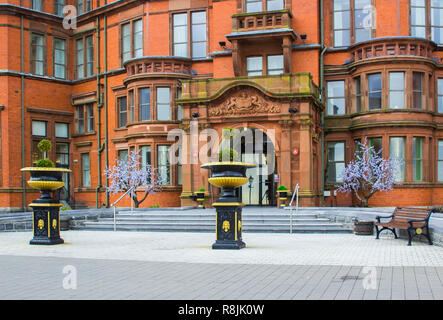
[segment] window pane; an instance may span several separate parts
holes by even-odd
[[[262,10],[262,1],[260,0],[246,0],[246,11],[247,13],[252,12],[261,12]]]
[[[143,33],[142,20],[138,20],[133,23],[134,32],[134,57],[139,57],[143,56]]]
[[[118,102],[119,122],[119,127],[122,127],[126,126],[127,122],[127,98],[125,97],[120,97],[122,98],[118,98]]]
[[[359,77],[355,79],[356,100],[356,112],[361,112],[362,104],[361,87],[361,78]]]
[[[196,25],[193,25],[192,28],[192,40],[195,41],[205,41],[206,39],[206,24],[200,24]]]
[[[246,63],[247,65],[247,75],[249,76],[258,75],[262,75],[263,71],[263,66],[262,57],[247,57]]]
[[[443,181],[443,140],[439,140],[438,143],[438,160],[439,158],[438,165],[438,181]]]
[[[377,74],[372,74],[368,76],[369,90],[369,110],[378,109],[382,108],[381,107],[382,96],[381,91],[382,84],[381,79],[381,74],[379,73]]]
[[[404,89],[405,85],[404,78],[404,72],[389,72],[389,86],[390,90],[389,97],[389,104],[390,108],[395,109],[403,109],[405,106],[405,100]]]
[[[345,114],[346,107],[345,92],[345,81],[328,81],[327,84],[327,103],[328,107],[327,114],[330,115],[338,115]]]
[[[195,58],[202,58],[206,57],[206,42],[196,42],[192,44],[192,57]]]
[[[55,126],[55,134],[57,138],[68,138],[69,136],[68,124],[64,123],[56,123]]]
[[[343,182],[343,171],[345,163],[345,142],[328,142],[327,146],[328,158],[328,182]]]
[[[129,23],[122,25],[122,57],[123,61],[125,61],[131,58],[131,40],[130,27],[130,23]]]
[[[35,136],[46,136],[46,122],[44,121],[32,121],[32,135]]]
[[[413,72],[413,108],[420,109],[422,108],[422,84],[423,74],[419,72]]]
[[[171,112],[170,111],[170,88],[157,88],[157,120],[170,120],[171,116],[170,117]]]
[[[334,11],[343,10],[350,10],[350,0],[334,0]]]
[[[142,146],[141,149],[141,164],[142,168],[150,167],[151,165],[151,147],[149,146]]]
[[[423,156],[422,152],[423,152],[422,148],[423,144],[423,138],[419,137],[414,137],[413,140],[413,177],[414,181],[422,181],[422,167],[423,163],[422,161]]]
[[[160,182],[161,185],[169,185],[170,183],[170,173],[169,154],[170,146],[158,146],[158,170]]]
[[[283,10],[284,8],[284,0],[267,0],[267,11],[278,10]]]
[[[35,10],[42,11],[42,3],[41,1],[43,0],[32,0],[32,4],[33,4],[32,8]]]
[[[283,73],[284,69],[283,55],[271,55],[267,56],[267,61],[268,75],[281,74]]]
[[[369,147],[373,147],[375,152],[380,152],[378,151],[382,150],[382,138],[369,138],[368,141],[368,145]]]
[[[350,27],[350,15],[349,11],[340,11],[338,12],[334,12],[334,29],[349,29]]]
[[[142,88],[140,89],[139,90],[139,103],[140,101],[139,110],[139,120],[142,121],[150,120],[150,88]]]
[[[89,187],[91,186],[90,181],[90,163],[89,154],[82,154],[82,183],[84,187]]]
[[[405,138],[403,137],[391,137],[390,140],[390,156],[391,158],[400,160],[401,162],[400,166],[398,171],[395,172],[395,176],[394,178],[396,182],[399,182],[404,181],[405,177],[405,166],[404,162],[405,152]]]
[[[355,42],[361,42],[370,40],[372,38],[371,33],[371,29],[357,29],[356,32],[355,38]]]
[[[128,160],[128,150],[119,150],[118,153],[118,159],[121,161],[127,162]]]
[[[93,65],[94,55],[93,38],[94,37],[90,36],[86,38],[86,50],[87,48],[86,54],[87,72],[87,76],[94,74],[93,68],[94,64]]]
[[[426,22],[426,16],[425,12],[426,12],[424,7],[412,7],[411,10],[411,25],[418,26],[416,25],[425,26]]]
[[[174,47],[174,56],[185,57],[187,57],[187,44],[185,43],[183,44],[175,44]]]
[[[89,104],[86,106],[87,114],[87,131],[90,132],[94,130],[94,113],[93,104]]]
[[[349,46],[350,44],[350,30],[340,30],[334,32],[334,46],[336,47]]]

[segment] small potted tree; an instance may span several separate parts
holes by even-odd
[[[277,189],[277,191],[279,194],[280,204],[280,208],[284,208],[285,207],[288,194],[288,190],[289,191],[284,185],[280,185]]]
[[[33,210],[34,237],[29,244],[47,244],[45,245],[59,244],[65,242],[60,237],[60,225],[59,210],[62,205],[56,200],[52,198],[50,192],[58,189],[64,186],[63,173],[68,173],[72,170],[64,168],[55,168],[54,163],[47,158],[48,153],[52,148],[51,141],[44,139],[39,142],[38,147],[43,154],[44,158],[40,159],[36,162],[34,167],[30,167],[22,168],[21,171],[26,172],[30,172],[30,179],[27,184],[33,188],[38,189],[41,193],[41,197],[35,200],[29,205]]]

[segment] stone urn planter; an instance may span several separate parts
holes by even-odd
[[[222,189],[222,195],[213,205],[216,209],[216,241],[211,248],[216,249],[240,249],[245,247],[245,243],[242,240],[242,208],[244,204],[239,202],[235,194],[235,189],[247,183],[248,179],[246,175],[246,169],[255,167],[257,165],[248,163],[236,162],[215,162],[202,165],[201,168],[208,169],[211,171],[211,176],[208,180],[211,184]]]
[[[35,200],[29,205],[33,210],[33,223],[34,237],[30,242],[30,244],[38,244],[51,245],[64,243],[63,239],[60,238],[60,221],[59,210],[62,205],[56,200],[52,198],[50,192],[58,189],[64,186],[64,183],[62,179],[64,173],[68,173],[72,171],[70,169],[49,167],[28,167],[20,169],[22,171],[30,173],[30,178],[27,182],[29,186],[40,191],[41,193],[41,197]]]

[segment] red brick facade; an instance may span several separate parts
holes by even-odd
[[[426,18],[425,37],[413,37],[410,0],[389,1],[369,0],[375,11],[369,40],[357,42],[359,29],[353,24],[361,13],[353,0],[349,0],[349,9],[342,9],[351,19],[348,45],[338,46],[338,23],[334,19],[334,0],[306,1],[282,0],[277,11],[265,11],[269,1],[263,0],[261,12],[248,12],[246,0],[127,0],[108,3],[104,0],[91,1],[91,10],[78,16],[76,29],[63,29],[63,18],[54,14],[56,1],[42,0],[42,11],[33,9],[33,0],[8,0],[0,6],[0,206],[5,210],[20,210],[38,196],[28,185],[19,168],[32,165],[33,144],[44,136],[33,134],[33,125],[45,123],[45,136],[56,146],[49,156],[55,160],[69,159],[67,164],[73,171],[69,180],[69,203],[94,207],[110,205],[117,197],[108,197],[104,191],[108,182],[102,172],[106,165],[113,165],[120,151],[150,147],[150,165],[159,166],[161,147],[173,144],[166,136],[174,128],[190,134],[192,114],[198,113],[199,131],[212,128],[220,134],[224,128],[252,128],[266,133],[272,129],[271,139],[275,152],[277,182],[293,190],[299,183],[301,204],[315,206],[342,206],[359,205],[354,197],[340,194],[324,197],[323,190],[334,190],[337,183],[328,181],[328,142],[344,143],[344,162],[351,160],[355,150],[355,139],[382,138],[383,156],[390,156],[392,137],[404,137],[404,180],[392,192],[376,194],[369,202],[372,206],[423,205],[443,204],[443,181],[439,181],[439,141],[443,141],[443,114],[438,104],[438,79],[443,78],[442,45],[435,42],[431,18]],[[206,170],[201,170],[198,164],[185,163],[181,168],[175,165],[170,167],[169,185],[156,195],[149,196],[142,206],[175,206],[196,204],[188,197],[201,188],[209,189]],[[334,82],[343,86],[344,95],[336,98],[345,100],[344,111],[332,115],[328,110],[328,86]],[[394,85],[388,80],[395,75],[405,80],[397,91],[402,93],[404,105],[397,109],[390,108]],[[247,76],[247,57],[262,57],[262,76]],[[165,119],[160,119],[160,92],[157,88],[169,88],[169,109]],[[142,88],[149,88],[149,119],[143,119],[141,107]],[[413,143],[421,137],[421,172],[417,175]],[[228,113],[224,108],[234,98],[243,101],[252,112],[245,113],[235,105]],[[126,124],[120,126],[118,101],[126,96]],[[281,59],[281,71],[273,75],[269,55]],[[380,74],[380,90],[370,91],[370,76]],[[55,128],[61,124],[68,124],[69,136],[58,136]],[[175,54],[184,38],[186,58]],[[380,108],[373,108],[374,94],[380,97]],[[64,50],[57,52],[56,39],[64,42]],[[206,47],[204,56],[197,56],[198,45]],[[60,153],[66,145],[69,151],[67,159]],[[183,16],[184,29],[174,21]],[[430,15],[430,1],[426,1],[426,13]],[[76,5],[76,0],[65,0],[67,5]],[[356,79],[360,79],[361,91],[357,90]],[[177,41],[179,32],[188,35]],[[129,61],[123,62],[124,54],[129,54]],[[298,109],[294,115],[288,111],[292,108]],[[83,162],[89,157],[89,169]],[[129,200],[120,205],[130,206]],[[141,25],[140,36],[135,35]],[[199,149],[206,141],[199,141]],[[183,111],[179,117],[179,104]]]

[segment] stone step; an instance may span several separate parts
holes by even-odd
[[[174,218],[178,219],[183,218],[200,218],[215,217],[215,211],[211,212],[194,214],[186,213],[138,213],[131,214],[125,213],[120,213],[116,214],[116,217],[123,218],[141,218],[139,219],[148,218]],[[253,218],[262,219],[276,219],[274,218],[283,219],[290,219],[290,214],[262,214],[242,213],[243,218],[248,218],[255,219]],[[292,214],[293,219],[314,219],[319,216],[315,214],[297,214],[299,215]]]
[[[189,225],[173,226],[156,226],[146,227],[122,225],[116,225],[116,231],[151,232],[155,231],[172,232],[202,232],[215,233],[215,226],[193,226]],[[348,233],[353,231],[340,227],[330,227],[332,226],[324,227],[310,227],[302,226],[304,227],[293,226],[292,232],[297,233],[341,233],[345,232]],[[290,230],[289,226],[280,227],[258,226],[245,226],[242,232],[273,233],[289,233]],[[100,225],[98,224],[80,228],[76,227],[73,230],[108,231],[112,231],[114,226],[108,225]]]
[[[179,222],[174,224],[162,222],[134,222],[120,221],[115,225],[119,228],[145,229],[156,228],[171,228],[171,230],[178,228],[191,229],[209,229],[214,230],[215,226],[215,222],[196,222],[192,224]],[[343,229],[343,225],[336,223],[293,223],[293,229],[322,230]],[[254,229],[266,230],[269,229],[289,229],[289,223],[262,224],[252,223],[243,223],[243,230]],[[113,221],[84,221],[83,226],[88,228],[101,227],[108,227],[112,229],[114,225]]]
[[[136,223],[141,222],[148,222],[159,223],[159,222],[175,224],[178,223],[195,223],[204,222],[213,223],[215,220],[215,216],[207,217],[184,217],[179,219],[175,218],[169,218],[147,217],[140,218],[128,217],[118,217],[117,215],[116,220],[118,223],[123,222],[132,222]],[[287,224],[291,223],[289,219],[282,219],[276,218],[272,219],[268,218],[268,219],[257,218],[243,217],[243,221],[246,223],[276,224],[282,223],[283,224],[287,223]],[[294,218],[292,223],[301,223],[316,224],[327,223],[331,221],[325,218],[311,219],[304,219]],[[102,218],[98,221],[105,222],[113,222],[114,218]]]

